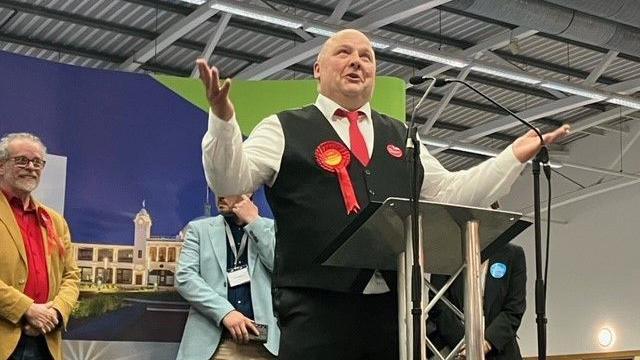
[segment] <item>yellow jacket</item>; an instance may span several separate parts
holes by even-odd
[[[0,192],[0,347],[0,359],[6,359],[11,355],[18,343],[21,334],[22,316],[34,301],[23,294],[28,273],[27,259],[22,235],[6,197]],[[53,301],[53,306],[63,316],[63,325],[45,336],[49,350],[56,360],[62,360],[62,331],[66,326],[79,294],[79,271],[76,265],[71,244],[69,228],[63,217],[53,210],[35,201],[36,206],[44,208],[50,216],[58,237],[62,240],[65,248],[64,258],[60,257],[56,251],[47,251],[47,262],[49,285],[49,301]],[[47,239],[46,229],[42,225],[43,239]],[[48,242],[44,241],[46,250]]]

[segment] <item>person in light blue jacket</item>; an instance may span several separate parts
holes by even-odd
[[[259,216],[257,207],[247,195],[218,197],[219,216],[192,221],[188,225],[176,272],[176,286],[178,291],[191,305],[177,357],[184,360],[217,359],[274,359],[278,352],[280,334],[273,312],[271,289],[271,273],[273,265],[275,233],[273,220]],[[267,329],[267,343],[249,337],[259,334],[263,324]]]

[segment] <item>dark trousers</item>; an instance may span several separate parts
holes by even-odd
[[[46,341],[43,335],[35,337],[28,336],[23,334],[20,339],[13,353],[8,360],[54,360],[50,353],[47,346]]]
[[[321,360],[331,359],[350,360],[398,360],[399,349],[397,313],[398,309],[396,291],[378,295],[368,295],[349,293],[342,293],[306,288],[279,288],[274,290],[274,305],[281,332],[281,338],[278,359],[283,360]]]

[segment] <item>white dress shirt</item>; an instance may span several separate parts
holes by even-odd
[[[253,192],[263,184],[272,186],[278,176],[285,145],[285,141],[281,125],[276,115],[271,115],[260,122],[244,142],[235,115],[228,121],[220,119],[210,112],[207,131],[202,139],[203,163],[206,179],[213,192],[220,196],[232,195]],[[421,151],[421,160],[424,171],[424,179],[421,190],[421,199],[448,203],[481,206],[487,206],[507,193],[524,166],[515,156],[510,145],[496,157],[489,159],[471,169],[453,172],[447,171],[423,145]],[[314,104],[322,113],[345,144],[350,144],[349,133],[349,120],[333,114],[340,106],[330,99],[320,94]],[[363,135],[370,157],[373,149],[374,135],[370,104],[366,103],[359,111],[364,113],[357,123]],[[372,281],[380,282],[381,276],[377,271],[367,287],[373,286],[373,293],[379,292],[380,287],[372,285]]]

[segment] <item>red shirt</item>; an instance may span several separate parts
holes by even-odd
[[[5,197],[9,199],[9,203],[21,232],[26,252],[28,267],[28,274],[24,290],[24,294],[38,303],[42,304],[48,302],[49,290],[49,286],[48,273],[44,242],[35,204],[31,200],[28,208],[24,210],[23,202],[16,197],[12,197],[2,191]]]

